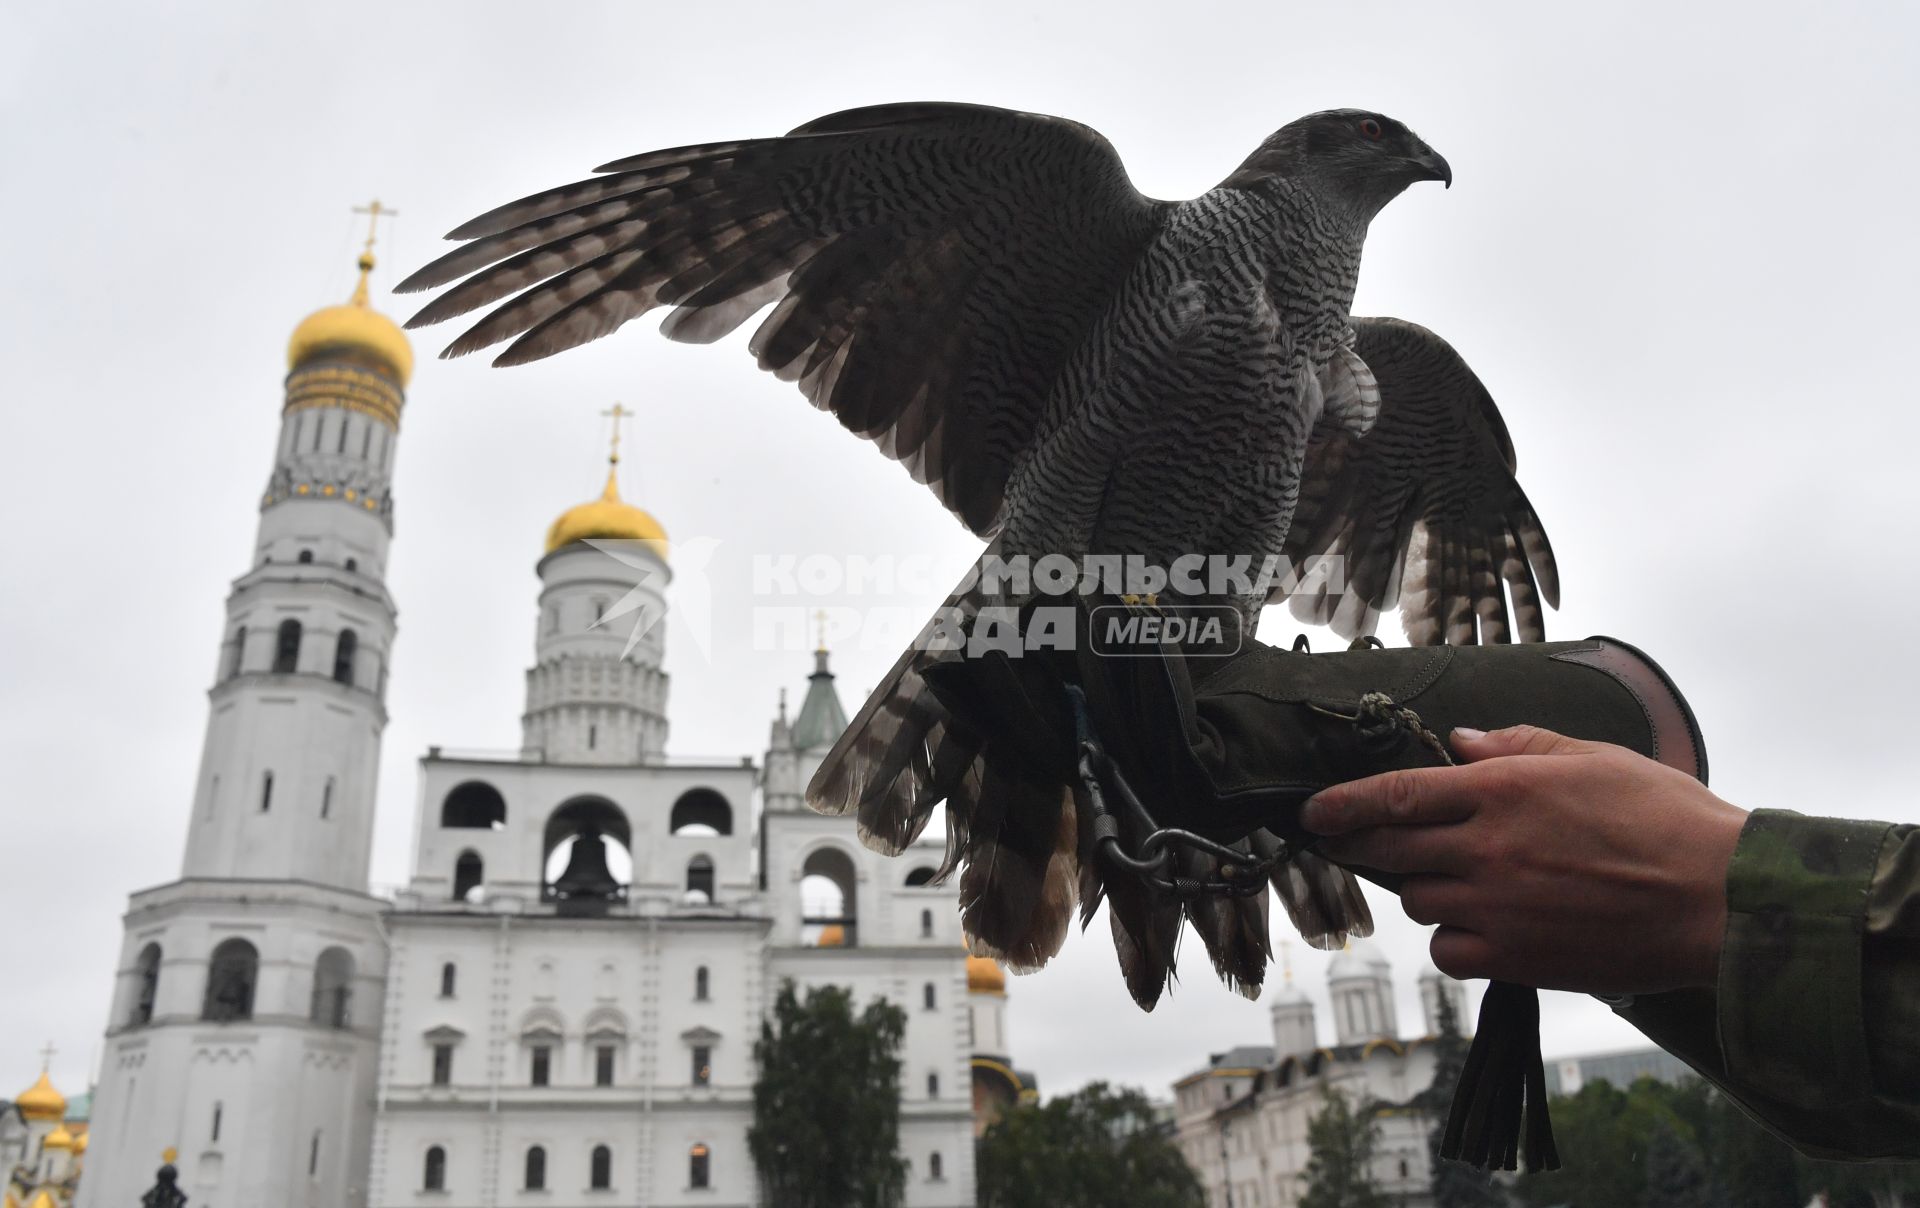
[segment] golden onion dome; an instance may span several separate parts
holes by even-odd
[[[1004,994],[1006,989],[1006,975],[1000,965],[991,958],[975,955],[969,955],[966,962],[967,979],[969,992]]]
[[[546,553],[551,553],[567,545],[589,539],[612,540],[636,540],[656,543],[658,554],[665,556],[668,534],[651,514],[621,500],[617,485],[617,458],[613,458],[606,485],[600,498],[569,509],[553,522],[549,530],[545,546]]]
[[[28,1208],[58,1208],[57,1204],[49,1191],[41,1189],[28,1204]]]
[[[31,1087],[16,1097],[15,1104],[24,1120],[31,1122],[58,1122],[64,1119],[67,1105],[66,1099],[52,1086],[47,1072],[43,1070],[37,1082]]]
[[[88,1147],[90,1132],[83,1131],[75,1136],[73,1144],[72,1151],[76,1156],[84,1155]]]
[[[297,369],[308,360],[329,351],[342,350],[367,356],[393,373],[402,387],[408,383],[413,367],[413,353],[409,339],[393,321],[373,310],[368,302],[368,276],[376,261],[370,252],[363,252],[359,259],[360,279],[348,304],[326,307],[308,316],[294,330],[288,344],[288,369]]]
[[[42,1141],[42,1148],[46,1150],[71,1150],[74,1145],[74,1138],[62,1122]]]
[[[836,923],[825,925],[820,933],[815,946],[822,948],[837,948],[846,946],[846,937],[844,925]]]

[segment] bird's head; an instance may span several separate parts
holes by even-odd
[[[1412,183],[1435,179],[1451,185],[1452,173],[1447,161],[1398,121],[1381,114],[1355,109],[1319,111],[1296,120],[1272,134],[1224,184],[1243,187],[1273,176],[1306,181],[1357,207],[1369,218]]]

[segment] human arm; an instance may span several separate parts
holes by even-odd
[[[1453,744],[1466,766],[1389,773],[1325,790],[1307,805],[1302,822],[1327,837],[1320,850],[1338,861],[1407,875],[1400,892],[1410,918],[1440,925],[1432,941],[1435,964],[1456,977],[1483,977],[1605,995],[1619,1013],[1801,1147],[1819,1156],[1920,1157],[1920,834],[1915,828],[1737,810],[1690,778],[1619,748],[1522,727],[1482,736],[1457,731]]]

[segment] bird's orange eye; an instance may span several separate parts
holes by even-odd
[[[1380,123],[1370,118],[1361,120],[1358,127],[1361,134],[1369,140],[1380,140],[1383,136],[1383,129]]]

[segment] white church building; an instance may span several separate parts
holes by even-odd
[[[543,554],[520,751],[489,755],[432,747],[422,761],[410,879],[392,898],[368,892],[375,787],[396,612],[384,582],[393,518],[392,466],[412,353],[401,331],[367,304],[368,252],[351,302],[314,313],[292,335],[282,426],[250,560],[229,596],[180,879],[131,896],[78,1205],[115,1208],[137,1203],[169,1150],[194,1208],[452,1208],[757,1204],[758,1190],[747,1143],[759,1026],[782,982],[851,986],[858,1000],[885,997],[906,1010],[900,1139],[912,1208],[972,1205],[974,1108],[982,1068],[1020,1088],[1004,1049],[1004,983],[993,963],[965,957],[952,888],[927,883],[944,852],[931,840],[894,860],[864,850],[848,821],[807,812],[801,787],[846,723],[823,649],[793,718],[781,704],[762,760],[690,764],[667,755],[668,685],[658,624],[627,650],[629,625],[597,623],[633,590],[657,609],[671,573],[665,531],[618,495],[616,451],[603,494],[557,519]],[[585,542],[621,541],[619,559]]]
[[[1323,1035],[1312,999],[1288,977],[1271,1001],[1272,1043],[1242,1046],[1210,1055],[1206,1065],[1174,1083],[1175,1138],[1206,1191],[1209,1208],[1293,1208],[1308,1188],[1302,1177],[1311,1157],[1307,1127],[1333,1090],[1373,1120],[1376,1137],[1369,1180],[1400,1208],[1432,1208],[1429,1138],[1435,1119],[1410,1103],[1433,1082],[1441,997],[1447,998],[1463,1030],[1468,1019],[1465,986],[1429,967],[1418,980],[1424,1030],[1413,1038],[1401,1035],[1389,962],[1373,942],[1359,939],[1334,957],[1327,969],[1332,1041]]]

